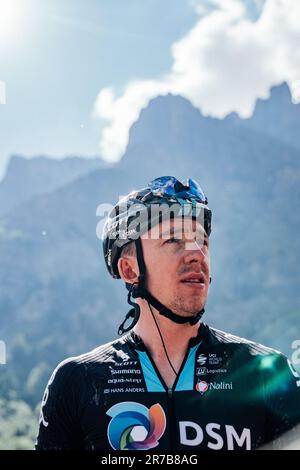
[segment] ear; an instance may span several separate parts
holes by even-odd
[[[139,272],[136,257],[132,256],[124,256],[119,258],[118,263],[118,268],[121,279],[128,283],[131,283],[138,282],[138,278]]]

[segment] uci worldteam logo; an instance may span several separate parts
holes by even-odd
[[[113,406],[106,412],[112,419],[109,424],[107,432],[109,441],[112,448],[116,450],[145,450],[154,448],[159,445],[159,440],[164,433],[166,426],[166,417],[162,408],[158,403],[151,406],[149,409],[143,405],[135,402],[123,402]]]

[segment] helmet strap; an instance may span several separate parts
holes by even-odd
[[[126,283],[126,286],[129,291],[127,297],[127,301],[133,308],[129,310],[125,317],[124,321],[121,323],[118,329],[118,335],[122,335],[130,330],[135,326],[139,319],[140,315],[140,306],[135,302],[131,301],[132,292],[134,288],[135,284],[132,284]],[[133,321],[129,324],[129,326],[125,328],[126,321],[133,317]]]

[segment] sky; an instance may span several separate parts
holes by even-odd
[[[272,86],[287,81],[291,89],[299,99],[300,77],[300,0],[163,0],[4,0],[0,0],[0,179],[4,173],[10,155],[19,154],[29,157],[42,154],[58,158],[68,155],[99,156],[108,161],[118,161],[125,152],[130,128],[142,109],[153,97],[169,93],[179,94],[189,99],[203,114],[222,118],[234,110],[243,118],[251,116],[256,98],[267,98]]]

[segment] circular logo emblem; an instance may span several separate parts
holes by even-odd
[[[196,390],[201,393],[203,394],[204,393],[208,390],[208,383],[205,381],[199,381],[196,385]]]
[[[160,404],[154,404],[149,409],[144,405],[134,402],[122,402],[113,406],[107,411],[107,415],[112,418],[109,424],[107,432],[109,441],[112,448],[116,450],[145,450],[154,448],[159,445],[159,440],[164,433],[166,426],[166,416]]]

